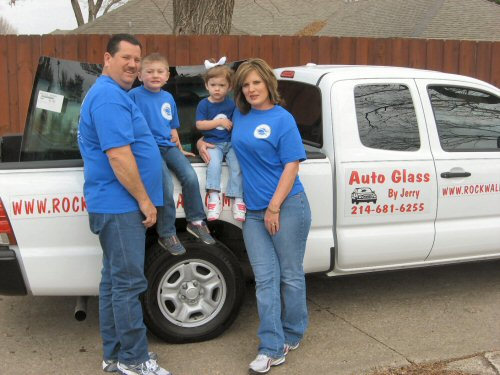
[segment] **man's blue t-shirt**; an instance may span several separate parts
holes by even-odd
[[[177,146],[171,140],[171,130],[179,128],[180,124],[175,101],[172,95],[166,91],[162,90],[158,92],[152,92],[148,90],[143,86],[139,86],[129,91],[129,95],[143,113],[154,137],[158,146]]]
[[[134,198],[117,179],[106,155],[107,150],[129,145],[135,157],[142,181],[149,196],[154,205],[159,206],[163,205],[162,179],[162,160],[157,146],[146,121],[140,110],[121,87],[110,77],[102,75],[96,81],[87,94],[81,107],[78,137],[78,141],[84,164],[84,193],[89,213],[125,213],[139,210],[138,202]]]
[[[261,210],[267,207],[275,192],[284,169],[285,164],[296,161],[302,161],[306,159],[306,153],[295,121],[292,115],[280,106],[276,106],[271,109],[262,111],[253,109],[244,116],[237,108],[234,112],[233,120],[234,124],[232,135],[232,145],[235,151],[242,171],[243,181],[244,200],[249,210]],[[294,195],[304,190],[298,175],[288,196]]]
[[[200,101],[197,107],[196,114],[196,121],[205,120],[211,120],[223,118],[232,119],[235,106],[234,102],[230,97],[225,97],[224,101],[217,103],[212,103],[206,98]],[[231,139],[231,133],[223,127],[221,126],[213,129],[201,131],[204,137],[204,140],[210,143],[214,143],[229,142]]]

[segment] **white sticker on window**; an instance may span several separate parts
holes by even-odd
[[[59,113],[61,113],[62,108],[64,99],[63,95],[56,94],[40,90],[38,96],[36,104],[36,108],[44,109],[47,110]]]

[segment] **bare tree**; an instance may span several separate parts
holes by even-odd
[[[17,32],[16,28],[9,23],[6,19],[0,16],[0,35],[11,34],[16,34]]]
[[[234,0],[206,0],[202,1],[196,0],[173,0],[174,26],[174,33],[178,35],[205,34],[223,35],[230,33],[232,17],[234,6]]]
[[[124,4],[130,0],[68,0],[71,4],[74,12],[78,27],[83,25],[94,20],[100,16],[105,14],[112,9]],[[82,9],[86,10],[88,11],[87,20],[84,19]],[[14,6],[18,0],[9,0],[9,5]]]
[[[113,6],[122,5],[129,0],[87,0],[87,4],[88,13],[87,22],[90,22],[96,19],[98,16],[106,14]],[[77,22],[78,26],[82,26],[86,23],[83,17],[80,2],[79,0],[70,0]],[[102,13],[100,13],[102,9]]]

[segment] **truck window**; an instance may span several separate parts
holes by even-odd
[[[50,160],[68,160],[81,158],[77,141],[77,132],[80,107],[85,95],[100,74],[102,67],[97,64],[90,64],[45,57],[41,57],[38,66],[22,142],[20,161]]]
[[[296,121],[304,144],[320,148],[323,144],[322,133],[321,94],[320,89],[316,86],[300,82],[279,80],[278,85],[280,94],[284,100],[284,107],[292,114]]]
[[[434,85],[428,87],[428,92],[434,113],[441,146],[444,151],[453,152],[483,152],[500,151],[500,98],[489,93],[470,88]]]
[[[408,87],[400,84],[371,84],[367,85],[359,85],[354,88],[354,93],[358,128],[360,139],[363,145],[370,148],[398,151],[417,151],[420,147],[420,139],[416,114],[411,95]]]
[[[85,95],[102,71],[102,66],[98,64],[91,64],[46,57],[41,57],[36,75],[21,148],[20,161],[51,160],[62,160],[81,159],[77,141],[77,134],[80,108]],[[207,70],[203,65],[170,67],[170,77],[167,83],[163,88],[172,94],[176,102],[181,126],[178,131],[184,150],[197,152],[195,145],[201,134],[195,127],[196,108],[199,101],[208,95],[201,75]],[[237,61],[228,65],[235,71],[241,61]],[[133,86],[141,85],[137,79]]]

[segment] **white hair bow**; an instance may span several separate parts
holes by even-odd
[[[207,70],[216,66],[225,64],[226,60],[226,57],[224,56],[220,58],[220,60],[214,63],[210,62],[211,61],[205,60],[204,63],[205,67]]]

